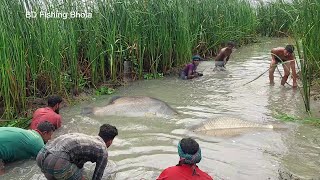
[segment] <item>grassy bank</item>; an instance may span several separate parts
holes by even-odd
[[[0,8],[0,75],[0,104],[3,108],[4,118],[11,118],[23,112],[28,108],[27,97],[43,97],[54,93],[64,96],[68,96],[70,92],[77,93],[86,87],[97,87],[102,83],[115,82],[122,78],[123,64],[125,60],[133,62],[133,73],[136,78],[143,78],[144,72],[155,74],[166,71],[173,67],[179,66],[190,61],[190,57],[194,52],[203,55],[213,55],[223,43],[229,40],[234,40],[240,44],[250,42],[255,35],[256,19],[255,14],[249,3],[241,0],[232,0],[228,1],[218,0],[188,0],[184,4],[177,0],[143,0],[139,1],[129,0],[99,0],[94,4],[83,5],[77,1],[66,1],[62,4],[54,0],[52,4],[44,3],[41,6],[33,1],[27,4],[22,1],[0,1]],[[86,18],[48,18],[40,17],[40,10],[51,12],[70,12],[74,11],[92,13],[92,17]],[[37,18],[26,18],[25,6],[36,13]]]

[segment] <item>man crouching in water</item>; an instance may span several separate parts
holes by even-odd
[[[83,176],[83,167],[86,162],[90,161],[96,164],[92,180],[101,180],[108,161],[108,155],[107,148],[112,144],[113,140],[118,134],[117,128],[111,125],[107,124],[103,124],[100,128],[98,136],[90,136],[85,134],[79,133],[71,133],[62,135],[50,142],[45,146],[41,150],[37,156],[37,164],[41,169],[47,179],[52,180],[59,180],[74,179],[76,180],[85,179]]]
[[[229,43],[228,41],[227,47],[221,49],[215,59],[215,67],[218,68],[216,67],[221,67],[225,68],[225,66],[229,59],[232,52],[232,50],[235,46],[235,43],[231,41]]]
[[[178,152],[180,159],[178,165],[167,168],[163,171],[157,179],[158,180],[172,180],[170,179],[179,180],[201,180],[213,180],[213,178],[211,177],[206,173],[199,169],[197,165],[196,164],[200,162],[202,157],[201,156],[201,150],[198,143],[193,139],[191,138],[184,138],[179,142],[178,147]]]
[[[199,62],[201,59],[201,57],[197,55],[196,55],[192,57],[192,63],[189,64],[185,66],[185,67],[180,73],[180,78],[185,80],[188,79],[192,79],[200,76],[204,76],[202,75],[204,74],[196,72],[197,66],[198,66],[200,62]]]
[[[281,47],[273,48],[271,51],[271,55],[272,59],[270,65],[269,71],[269,75],[270,85],[274,85],[274,72],[276,67],[279,62],[284,64],[282,64],[284,70],[284,74],[282,79],[281,80],[281,85],[283,85],[284,86],[290,74],[290,69],[292,69],[292,75],[293,83],[293,87],[297,87],[297,80],[296,82],[297,76],[295,66],[294,46],[292,45],[287,45],[285,48]],[[287,62],[285,63],[282,62]]]

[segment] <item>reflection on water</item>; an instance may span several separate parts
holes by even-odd
[[[114,124],[119,130],[119,136],[114,140],[114,144],[109,148],[109,158],[110,162],[105,172],[104,179],[155,179],[164,168],[177,164],[178,158],[176,146],[180,139],[187,136],[194,137],[199,143],[202,149],[203,159],[198,165],[203,170],[207,172],[216,179],[236,180],[279,179],[279,170],[303,179],[320,178],[320,162],[319,158],[320,146],[320,130],[311,127],[286,123],[287,129],[277,130],[267,130],[251,129],[247,131],[239,131],[233,136],[228,137],[212,134],[195,134],[189,129],[202,123],[209,119],[225,116],[238,118],[259,123],[273,123],[277,120],[271,116],[279,112],[302,116],[304,115],[304,108],[299,91],[295,91],[289,87],[280,87],[280,76],[275,72],[275,86],[269,86],[267,74],[247,85],[242,86],[267,70],[269,66],[270,57],[269,53],[271,48],[278,46],[284,46],[288,42],[284,39],[268,39],[263,42],[239,48],[233,54],[227,65],[227,71],[213,72],[214,62],[210,61],[202,62],[198,69],[205,74],[201,78],[188,81],[183,81],[175,77],[158,80],[138,81],[129,86],[122,87],[118,90],[116,95],[142,95],[155,97],[166,102],[179,111],[179,116],[167,119],[149,117],[145,118],[111,117],[100,118],[80,115],[81,108],[89,106],[103,106],[111,96],[98,97],[96,101],[67,109],[63,109],[62,114],[64,118],[63,126],[54,136],[70,132],[80,132],[93,135],[97,134],[99,126],[104,123]],[[8,173],[0,179],[44,179],[34,161],[28,161],[18,162],[7,167]],[[89,180],[93,172],[94,164],[89,163],[84,167]]]

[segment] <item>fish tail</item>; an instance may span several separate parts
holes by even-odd
[[[94,108],[92,107],[86,107],[82,109],[82,113],[80,114],[84,115],[88,115],[93,114],[94,110]]]

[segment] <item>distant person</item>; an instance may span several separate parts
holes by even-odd
[[[212,180],[213,178],[211,177],[206,173],[199,169],[197,165],[195,165],[201,161],[201,150],[198,143],[193,139],[191,138],[184,138],[179,142],[178,147],[178,153],[180,158],[179,163],[175,166],[170,167],[165,169],[160,175],[157,179],[158,180]]]
[[[98,180],[102,179],[103,174],[107,164],[108,159],[108,155],[107,148],[112,144],[113,140],[118,134],[118,130],[113,125],[105,124],[100,127],[100,130],[98,136],[90,136],[85,134],[79,133],[73,133],[62,135],[51,141],[44,147],[42,148],[37,157],[37,164],[41,169],[47,179],[61,180],[70,179],[74,179],[76,180],[84,178],[83,175],[83,167],[85,163],[89,161],[97,164],[96,165],[92,179],[94,180]]]
[[[203,76],[203,74],[196,71],[197,67],[198,66],[201,59],[201,57],[197,55],[196,55],[192,57],[192,63],[186,65],[184,69],[180,72],[180,78],[185,80],[187,79],[191,79],[201,76]]]
[[[228,62],[233,49],[235,47],[235,43],[231,41],[227,43],[227,47],[222,48],[219,52],[217,56],[215,58],[215,67],[218,68],[225,68],[226,63]]]
[[[278,63],[280,63],[287,62],[283,64],[282,64],[284,71],[283,77],[282,77],[281,81],[281,85],[283,85],[284,86],[290,74],[290,69],[292,69],[292,75],[293,83],[293,87],[297,87],[297,80],[296,82],[297,76],[295,67],[295,63],[294,46],[292,45],[288,45],[284,48],[285,47],[281,47],[273,48],[271,51],[271,60],[269,72],[269,76],[270,84],[273,85],[274,85],[274,72],[276,68]]]
[[[37,128],[34,130],[26,130],[21,128],[13,127],[0,127],[0,175],[4,173],[4,167],[5,163],[26,159],[28,159],[32,157],[36,157],[38,153],[47,141],[51,139],[52,134],[55,129],[51,123],[47,121],[42,121],[44,122],[39,123]]]
[[[41,122],[46,120],[52,123],[55,127],[57,129],[61,127],[61,115],[59,115],[59,111],[61,102],[62,102],[62,98],[59,96],[52,96],[48,98],[48,107],[42,108],[37,109],[34,113],[33,116],[30,127],[30,129],[36,129],[37,125]]]

